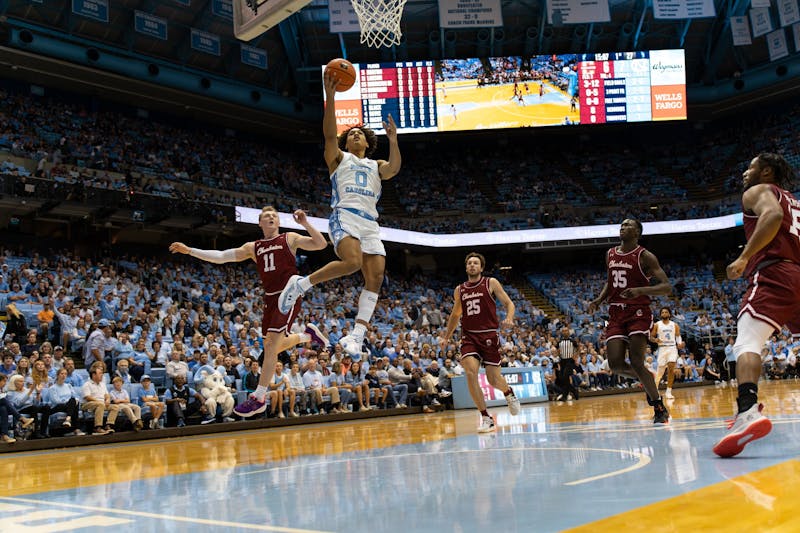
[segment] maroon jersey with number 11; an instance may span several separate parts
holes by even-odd
[[[264,239],[255,241],[255,253],[257,266],[265,297],[271,294],[280,293],[291,276],[298,273],[295,256],[287,241],[286,234],[280,234],[271,239]]]

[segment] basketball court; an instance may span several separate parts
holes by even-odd
[[[158,531],[339,531],[343,532],[542,531],[606,531],[636,528],[652,531],[699,530],[796,530],[800,520],[796,495],[800,474],[796,443],[800,437],[800,394],[794,381],[761,383],[766,410],[775,425],[772,433],[733,459],[717,459],[710,450],[733,411],[735,389],[710,386],[676,390],[671,425],[654,427],[642,394],[624,394],[570,402],[524,405],[519,417],[511,417],[505,408],[492,409],[500,426],[496,434],[476,434],[477,413],[467,410],[241,432],[209,436],[5,455],[0,460],[7,481],[0,493],[1,531],[10,531]]]
[[[528,82],[529,92],[525,92],[523,83],[518,84],[524,104],[519,102],[514,93],[514,83],[509,83],[479,87],[476,81],[456,80],[458,81],[437,82],[437,112],[439,119],[439,130],[444,131],[524,127],[539,126],[564,125],[567,119],[572,123],[580,123],[580,112],[570,110],[570,96],[549,82],[544,81],[544,94],[539,96],[539,81]],[[451,105],[456,107],[456,117],[454,117]]]

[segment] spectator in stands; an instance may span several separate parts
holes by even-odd
[[[19,358],[17,362],[17,367],[15,373],[21,375],[27,380],[31,374],[31,369],[30,360],[25,356]]]
[[[67,368],[62,368],[57,371],[55,382],[47,390],[47,403],[50,407],[50,414],[61,412],[66,413],[66,417],[60,426],[68,431],[74,427],[72,434],[78,436],[85,434],[78,426],[80,422],[77,397],[79,394],[76,390],[67,380]]]
[[[51,337],[50,333],[53,328],[55,317],[52,304],[48,301],[43,306],[42,310],[37,313],[37,319],[39,320],[38,331],[39,335],[44,339],[48,339]]]
[[[12,292],[8,294],[7,300],[9,302],[6,307],[6,311],[8,319],[6,331],[6,336],[11,338],[17,344],[21,343],[26,337],[28,330],[25,317],[18,309],[14,302],[15,293],[18,302],[20,297],[27,300],[27,295],[21,291],[19,284],[15,284],[12,288]]]
[[[81,388],[84,382],[84,378],[79,374],[75,372],[75,365],[74,360],[70,357],[66,357],[64,361],[64,368],[67,372],[66,382],[68,383],[77,391]]]
[[[355,394],[353,385],[347,381],[347,374],[341,361],[334,361],[331,367],[330,374],[325,377],[327,387],[336,387],[339,392],[342,411],[346,410]],[[324,360],[320,360],[322,365],[324,366]]]
[[[114,373],[114,377],[120,377],[125,385],[131,384],[133,381],[132,377],[129,371],[129,363],[127,359],[121,359],[117,364],[117,368]]]
[[[720,374],[717,368],[718,367],[709,353],[705,358],[703,367],[703,371],[702,376],[703,380],[719,382],[720,380]]]
[[[278,360],[275,364],[275,371],[272,379],[269,385],[269,389],[270,399],[272,391],[276,393],[276,398],[274,403],[270,400],[271,404],[273,407],[271,414],[274,416],[276,409],[278,414],[278,418],[285,418],[282,406],[284,400],[289,398],[289,392],[290,385],[287,374],[283,373],[283,363]],[[290,404],[290,411],[294,405]]]
[[[374,391],[376,401],[375,404],[378,409],[384,409],[396,407],[396,403],[391,385],[389,384],[382,384],[377,372],[377,368],[375,365],[371,365],[367,371],[366,380],[369,386],[370,392]]]
[[[22,417],[10,400],[7,393],[3,392],[0,395],[0,440],[9,444],[16,442],[16,439],[9,435],[9,427],[8,420],[11,415],[13,422],[13,427],[16,427],[17,423],[21,422],[22,428],[27,429],[30,425],[34,423],[34,419],[30,417]],[[8,378],[5,374],[0,374],[0,391],[5,391],[6,389]]]
[[[94,428],[92,434],[99,435],[104,435],[110,433],[114,433],[114,425],[118,415],[119,407],[115,404],[111,404],[109,393],[103,380],[103,376],[105,371],[105,366],[101,361],[97,361],[89,368],[89,378],[83,385],[81,389],[82,402],[81,407],[81,411],[93,413],[94,417]],[[104,414],[108,411],[107,423],[103,425]]]
[[[130,341],[128,333],[120,332],[117,339],[113,342],[112,355],[114,363],[116,366],[120,360],[127,360],[133,357],[134,352],[134,348]]]
[[[370,396],[369,383],[362,374],[361,370],[362,366],[360,361],[354,361],[344,376],[346,383],[354,393],[359,403],[358,410],[368,410],[372,409],[370,402]]]
[[[437,386],[441,397],[447,397],[452,395],[452,380],[456,375],[453,369],[453,360],[448,358],[444,360],[443,367],[440,369]]]
[[[34,420],[34,438],[43,438],[47,436],[49,412],[49,407],[42,402],[42,394],[43,388],[38,388],[32,381],[26,385],[24,378],[20,375],[13,375],[9,380],[8,399],[16,410],[23,414],[30,415]]]
[[[3,350],[3,359],[2,366],[0,366],[0,374],[4,375],[9,376],[15,373],[17,366],[14,362],[14,356],[11,352],[7,350]]]
[[[430,413],[434,412],[430,407],[433,398],[426,391],[422,384],[422,370],[418,368],[414,368],[410,359],[404,359],[402,372],[411,379],[407,381],[409,393],[412,398],[411,403],[417,403],[421,405],[424,413]]]
[[[167,409],[167,425],[171,427],[185,427],[187,418],[197,413],[206,413],[207,410],[204,404],[205,400],[202,395],[195,390],[186,385],[186,378],[185,374],[177,374],[172,385],[165,390],[164,398]]]
[[[119,411],[124,414],[133,425],[134,431],[139,432],[143,427],[143,423],[141,419],[141,409],[138,405],[131,403],[129,393],[124,387],[125,381],[119,376],[115,376],[112,380],[112,388],[109,392],[111,403],[118,405]]]
[[[26,344],[21,346],[21,352],[23,356],[30,357],[33,352],[38,352],[40,344],[37,341],[37,334],[36,330],[30,330],[26,336]]]
[[[340,409],[340,398],[339,389],[334,386],[325,387],[325,379],[318,365],[314,363],[303,375],[303,381],[311,398],[312,404],[312,411],[315,413],[326,414],[323,405],[323,396],[330,395],[331,412],[337,413],[342,412]]]
[[[43,390],[50,384],[51,380],[46,368],[45,361],[38,359],[33,363],[33,367],[30,376],[25,380],[28,382],[33,383],[38,396],[36,400],[41,401],[41,395]]]
[[[389,362],[387,372],[394,389],[397,390],[396,386],[400,384],[406,385],[406,393],[412,392],[410,386],[412,378],[410,374],[406,374],[403,370],[403,360],[402,356],[400,356]],[[384,357],[383,359],[385,363],[391,359],[388,357]],[[406,404],[401,398],[400,403]]]
[[[261,375],[260,365],[259,365],[258,361],[252,361],[249,370],[245,374],[243,380],[243,389],[249,394],[255,391],[258,385]],[[272,399],[274,395],[270,395],[270,399]],[[274,407],[274,402],[272,404]]]
[[[64,348],[59,345],[54,347],[53,351],[52,362],[52,370],[56,371],[62,368],[64,363]]]
[[[149,375],[143,375],[140,382],[141,386],[138,390],[137,404],[143,408],[149,408],[151,415],[150,429],[157,429],[159,425],[159,421],[166,409],[165,403],[160,401],[155,387]]]
[[[95,362],[105,362],[105,352],[107,339],[110,339],[112,335],[112,330],[110,322],[106,319],[102,319],[97,323],[97,328],[90,332],[84,347],[84,364],[85,368],[91,368]]]
[[[149,374],[152,367],[152,364],[155,358],[155,354],[146,349],[146,343],[144,338],[140,338],[136,343],[133,352],[127,359],[130,369],[130,373],[134,382],[138,382],[143,374]]]
[[[80,318],[78,314],[78,309],[68,302],[63,310],[55,306],[53,307],[53,311],[60,325],[61,337],[61,343],[65,346],[69,347],[71,342],[78,340],[80,337],[77,332],[78,322]]]
[[[291,365],[291,369],[288,377],[289,381],[289,386],[288,390],[289,396],[289,417],[295,417],[299,416],[298,412],[303,413],[307,413],[307,405],[308,393],[303,382],[303,378],[300,372],[299,363],[293,362]]]
[[[165,371],[167,377],[173,380],[179,375],[183,375],[186,379],[189,375],[189,368],[187,363],[182,360],[181,352],[173,350],[171,354],[171,359],[169,363],[167,363]]]

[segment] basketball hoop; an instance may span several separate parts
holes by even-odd
[[[404,5],[407,0],[350,0],[360,23],[361,34],[360,42],[374,48],[399,44],[402,36],[400,25]]]

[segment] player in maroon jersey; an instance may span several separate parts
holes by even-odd
[[[446,332],[440,341],[441,348],[443,353],[460,320],[462,331],[460,363],[464,367],[469,392],[482,417],[478,432],[488,432],[496,430],[494,420],[487,411],[485,399],[478,380],[480,365],[484,366],[487,380],[494,388],[503,391],[512,415],[519,414],[520,403],[502,375],[500,368],[499,340],[497,331],[498,325],[495,296],[506,309],[506,316],[501,325],[507,328],[513,327],[515,306],[499,282],[494,278],[481,276],[485,266],[485,259],[481,254],[473,252],[467,255],[465,262],[468,281],[455,288],[454,295],[454,303],[452,311],[448,319]]]
[[[625,219],[621,225],[620,234],[621,244],[608,250],[606,258],[608,277],[600,295],[589,304],[589,312],[593,313],[604,300],[609,300],[609,318],[606,334],[608,361],[612,372],[640,380],[647,394],[648,402],[654,409],[654,423],[669,423],[669,414],[661,399],[652,372],[645,366],[645,355],[650,329],[652,325],[651,296],[669,294],[672,289],[667,276],[655,255],[638,244],[643,230],[642,224],[636,219]],[[657,284],[650,284],[653,277]],[[626,350],[630,363],[626,362]]]
[[[744,275],[749,278],[749,285],[742,300],[737,325],[737,336],[733,350],[736,357],[736,373],[738,381],[737,414],[725,436],[712,448],[720,457],[731,457],[740,453],[747,443],[765,436],[770,432],[772,424],[761,412],[764,406],[758,402],[757,385],[762,369],[761,351],[771,334],[785,325],[795,335],[800,334],[800,236],[800,203],[782,187],[789,183],[793,175],[793,169],[782,156],[772,153],[762,153],[753,159],[743,174],[744,192],[742,198],[745,232],[747,243],[737,258],[727,268],[728,279],[738,279]]]
[[[310,234],[305,236],[293,232],[279,233],[280,224],[279,215],[272,206],[263,207],[259,217],[259,224],[263,232],[264,239],[248,242],[237,248],[222,251],[194,249],[180,242],[173,242],[169,248],[172,253],[187,254],[202,260],[218,264],[243,261],[250,259],[256,262],[264,294],[262,328],[264,355],[261,377],[257,388],[250,398],[235,408],[235,412],[242,417],[249,417],[267,410],[265,399],[269,383],[273,376],[278,353],[299,344],[312,341],[327,347],[328,341],[316,326],[310,323],[303,334],[287,335],[288,329],[295,319],[301,307],[301,301],[297,300],[287,315],[280,313],[277,303],[278,296],[290,277],[297,273],[295,253],[297,249],[320,250],[328,246],[325,237],[308,222],[305,211],[297,210],[293,213],[294,220]]]

